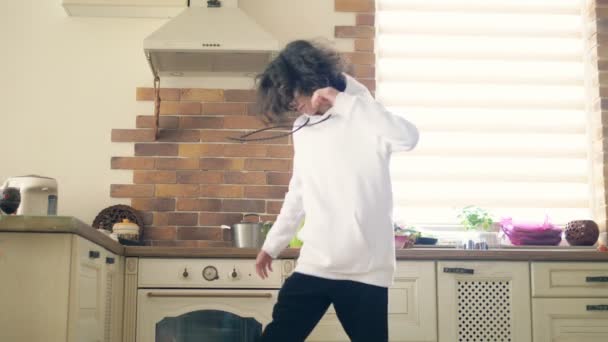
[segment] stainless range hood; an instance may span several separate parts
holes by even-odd
[[[278,40],[268,33],[246,14],[238,8],[238,0],[206,1],[191,1],[191,5],[176,17],[170,20],[144,40],[144,50],[153,73],[155,77],[172,76],[246,75],[260,72],[276,54],[279,48]]]

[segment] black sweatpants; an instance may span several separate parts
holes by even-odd
[[[352,342],[388,342],[388,288],[375,286],[358,282],[342,280],[332,280],[306,275],[299,273],[294,273],[286,281],[279,293],[278,300],[273,309],[273,321],[265,328],[260,341],[265,342],[303,342],[325,313],[331,303],[333,304],[338,318]]]

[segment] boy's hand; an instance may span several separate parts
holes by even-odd
[[[315,113],[320,109],[324,103],[330,106],[330,107],[334,105],[336,98],[340,91],[332,87],[328,87],[324,88],[318,89],[313,93],[311,100],[311,104]]]
[[[268,276],[268,270],[273,271],[272,268],[272,257],[264,251],[262,249],[257,256],[256,261],[256,271],[259,276],[263,279],[267,278]]]

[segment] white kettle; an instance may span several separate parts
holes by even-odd
[[[27,175],[25,176],[20,176],[7,179],[1,187],[0,190],[10,187],[19,189],[21,201],[16,213],[18,215],[31,215],[38,216],[57,215],[58,199],[58,187],[56,179],[34,175]]]

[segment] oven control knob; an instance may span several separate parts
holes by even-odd
[[[183,275],[184,278],[186,278],[190,275],[189,274],[187,270],[187,268],[185,268],[182,275]]]
[[[213,266],[206,266],[203,270],[202,274],[205,280],[209,281],[213,281],[219,279],[219,276],[217,268]]]
[[[233,270],[231,274],[231,276],[233,279],[237,279],[238,275],[238,274],[235,268],[233,268]]]

